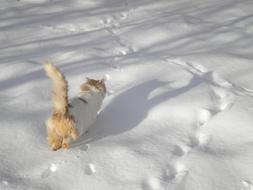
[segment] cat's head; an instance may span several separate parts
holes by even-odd
[[[87,78],[87,81],[83,84],[80,86],[81,91],[89,91],[93,89],[99,90],[100,91],[104,93],[106,93],[106,90],[105,79],[98,80]]]

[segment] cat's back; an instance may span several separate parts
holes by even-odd
[[[69,107],[70,113],[74,118],[75,122],[80,134],[81,134],[87,131],[88,128],[93,124],[96,119],[97,115],[97,111],[93,109],[91,104],[88,101],[81,97],[74,97],[76,98],[72,98],[70,101]]]

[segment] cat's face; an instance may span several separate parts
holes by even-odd
[[[93,87],[98,90],[103,92],[106,93],[106,88],[104,79],[100,80],[91,79],[87,78],[87,81],[83,84],[82,84],[80,88],[81,88],[81,91],[90,91],[92,88]]]

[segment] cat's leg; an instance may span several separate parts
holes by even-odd
[[[78,138],[79,134],[78,129],[75,127],[73,127],[71,131],[71,136],[73,140],[76,140]]]
[[[62,138],[59,136],[58,136],[56,132],[51,130],[48,130],[48,143],[50,147],[51,145],[52,150],[56,151],[57,150],[61,148],[62,146]]]
[[[68,138],[64,137],[66,138],[63,138],[62,145],[63,148],[68,149],[69,147]]]
[[[62,146],[62,138],[58,135],[57,134],[55,130],[55,128],[52,121],[51,122],[51,118],[49,119],[48,120],[46,124],[47,128],[47,132],[48,136],[47,138],[49,146],[55,151],[61,148]]]

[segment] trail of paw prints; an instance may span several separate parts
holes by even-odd
[[[213,106],[211,108],[214,112],[218,113],[226,110],[230,108],[231,108],[234,103],[235,99],[235,95],[232,91],[228,89],[215,86],[211,86],[211,97],[213,102]]]
[[[188,154],[192,149],[193,148],[189,146],[184,144],[177,144],[179,145],[175,145],[173,152],[173,157],[170,161],[170,162],[161,173],[161,177],[158,177],[150,176],[145,179],[142,184],[142,189],[145,190],[160,190],[171,189],[168,187],[173,186],[177,186],[179,187],[184,180],[185,179],[186,179],[189,173],[189,169],[185,165],[182,158]]]
[[[219,76],[216,72],[212,71],[209,71],[201,66],[190,64],[191,68],[195,68],[195,71],[198,71],[199,76],[209,85],[211,92],[210,90],[210,95],[212,99],[213,105],[207,108],[207,113],[209,110],[210,115],[215,115],[215,114],[226,110],[230,108],[234,103],[235,99],[235,95],[233,91],[234,91],[232,83],[231,83]]]
[[[170,189],[171,186],[175,186],[179,187],[184,181],[187,177],[190,172],[190,169],[185,165],[184,160],[187,156],[192,150],[194,147],[190,144],[192,143],[179,143],[175,145],[172,154],[173,155],[169,163],[166,167],[163,173],[163,178],[164,182],[163,187],[166,189]]]
[[[179,65],[189,72],[194,74],[201,78],[204,81],[209,85],[211,90],[210,94],[213,102],[213,103],[214,104],[206,109],[210,111],[210,115],[214,115],[214,112],[218,113],[219,112],[224,111],[232,106],[234,102],[235,98],[235,94],[236,88],[234,87],[236,86],[224,79],[215,72],[214,71],[210,71],[202,65],[195,63],[186,62],[182,61],[179,59],[168,57],[167,59],[166,57],[162,59],[167,62]]]
[[[204,73],[208,72],[208,70],[203,66],[199,64],[186,62],[181,60],[177,58],[171,57],[162,57],[161,60],[167,63],[178,65],[184,69],[189,72],[197,75],[200,76]]]
[[[83,156],[86,155],[89,161],[90,160],[91,160],[89,156],[88,152],[90,148],[90,144],[86,144],[82,146],[81,146],[77,155],[76,156],[77,159],[79,159]],[[87,175],[91,175],[95,173],[96,173],[96,169],[95,165],[91,162],[89,162],[85,165],[84,172]]]
[[[183,185],[184,181],[190,173],[190,168],[184,164],[184,161],[191,152],[195,149],[205,149],[211,141],[211,137],[209,134],[205,133],[205,129],[210,121],[218,112],[227,108],[231,101],[226,102],[227,98],[230,94],[229,90],[220,88],[212,88],[212,94],[215,100],[215,103],[213,103],[209,106],[200,108],[196,113],[196,126],[193,128],[192,135],[190,135],[185,143],[177,143],[174,148],[173,153],[174,156],[170,164],[167,168],[165,173],[166,173],[168,185],[166,186],[171,186],[172,184],[178,186]],[[206,68],[201,65],[188,63],[181,61],[177,60],[173,60],[170,58],[163,60],[170,63],[178,65],[187,71],[197,76],[209,85],[215,86],[213,85],[219,86],[215,83],[219,83],[220,86],[226,86],[226,82],[217,77],[212,81],[207,80],[206,75],[210,72]]]
[[[114,28],[119,28],[121,26],[120,22],[128,18],[128,13],[126,12],[121,12],[121,13],[110,16],[104,17],[101,21],[102,24],[106,27],[116,29]]]
[[[199,130],[197,130],[191,137],[190,135],[188,142],[184,143],[179,143],[174,146],[173,154],[174,156],[170,161],[170,163],[166,168],[164,176],[165,180],[168,184],[165,186],[169,186],[172,184],[178,186],[182,184],[183,182],[187,177],[190,172],[190,168],[189,167],[185,165],[184,161],[191,152],[195,149],[203,149],[207,146],[211,139],[211,137],[203,132]]]
[[[105,25],[106,29],[106,30],[116,41],[116,42],[121,46],[115,49],[115,54],[119,56],[124,56],[130,53],[132,53],[136,51],[134,47],[129,44],[126,39],[124,39],[118,34],[118,30],[120,27],[121,26],[120,21],[127,19],[129,13],[123,12],[118,15],[116,15],[102,19],[102,24]]]
[[[175,64],[180,66],[184,69],[191,73],[198,75],[201,78],[206,82],[215,86],[219,86],[219,87],[232,90],[233,84],[224,79],[220,76],[214,71],[209,70],[202,65],[197,63],[187,62],[181,60],[177,58],[171,57],[162,57],[161,59],[166,62],[169,63]]]

